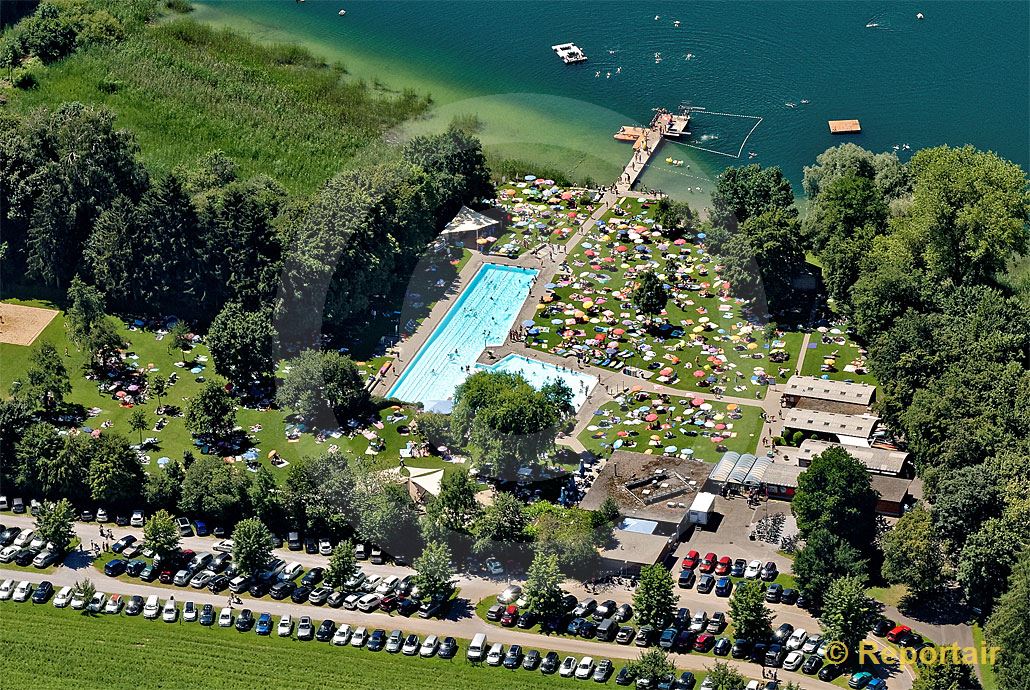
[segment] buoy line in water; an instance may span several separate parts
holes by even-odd
[[[744,137],[736,154],[721,151],[686,142],[675,142],[699,150],[736,159],[740,158],[747,141],[761,123],[764,117],[741,114],[717,112],[710,111],[703,109],[690,109],[691,113],[696,113],[704,115],[709,115],[747,119],[752,119],[756,122]]]

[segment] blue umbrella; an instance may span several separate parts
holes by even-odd
[[[557,286],[554,282],[545,284],[545,289],[550,290],[554,290]]]
[[[523,327],[524,327],[528,328],[533,326],[534,325],[534,321],[530,319],[527,319],[522,322]]]
[[[537,177],[533,175],[526,175],[524,178],[525,181],[534,181],[538,178]]]
[[[698,239],[702,239],[706,238],[706,234],[704,233],[698,233],[697,236]]]

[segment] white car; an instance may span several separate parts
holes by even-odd
[[[73,610],[81,610],[85,609],[88,602],[84,594],[76,588],[71,599],[70,605]]]
[[[806,654],[812,654],[818,649],[822,641],[822,636],[818,634],[813,634],[807,638],[801,648],[801,651]]]
[[[344,598],[342,605],[344,609],[351,610],[356,610],[358,603],[361,599],[362,595],[355,593],[351,593]]]
[[[350,643],[354,647],[360,647],[364,646],[368,638],[368,633],[366,627],[358,627],[353,632]]]
[[[221,609],[218,620],[219,627],[231,627],[233,622],[233,617],[232,608],[225,607]]]
[[[193,622],[197,620],[199,615],[199,610],[192,601],[187,601],[184,605],[182,614],[184,622]]]
[[[69,586],[65,586],[58,591],[53,600],[53,605],[57,608],[62,608],[66,607],[70,604],[73,593],[73,588]]]
[[[745,570],[744,577],[748,579],[758,579],[762,566],[761,560],[752,560],[747,566]]]
[[[32,540],[34,535],[34,531],[30,529],[21,532],[16,538],[12,545],[22,548],[29,544]]]
[[[494,643],[491,647],[486,657],[486,663],[491,666],[500,666],[502,663],[505,656],[505,650],[503,644],[499,643]]]
[[[782,665],[785,670],[790,671],[795,671],[800,667],[804,660],[804,654],[797,650],[793,650],[787,654]]]
[[[43,537],[36,535],[38,536],[34,537],[28,545],[28,549],[29,548],[34,551],[38,551],[42,550],[46,543],[45,539]]]
[[[154,620],[160,615],[161,607],[161,603],[157,595],[150,595],[147,599],[144,607],[143,614],[145,619]]]
[[[575,677],[578,679],[589,679],[593,673],[594,669],[594,663],[592,657],[587,656],[587,657],[582,658],[577,667],[575,673]]]
[[[163,609],[162,616],[163,621],[167,623],[173,623],[177,621],[178,613],[178,609],[173,596],[167,600]]]
[[[32,593],[33,589],[33,584],[27,581],[23,581],[18,584],[13,593],[12,600],[16,602],[24,602],[28,600]]]
[[[16,546],[13,544],[0,549],[0,562],[4,563],[8,563],[12,561],[17,553],[20,551],[20,547]]]
[[[433,656],[437,652],[440,643],[437,635],[429,635],[423,642],[420,651],[420,656],[428,658]]]
[[[517,585],[508,585],[497,597],[497,602],[504,604],[509,604],[513,602],[522,595],[522,588]]]
[[[806,630],[802,628],[797,628],[790,636],[787,641],[785,646],[788,651],[792,651],[800,649],[803,646],[807,639],[807,634]]]
[[[16,585],[15,581],[12,579],[8,579],[0,583],[0,600],[8,600],[12,597],[14,589]]]
[[[223,553],[231,553],[233,549],[234,543],[232,539],[222,539],[214,544],[213,550]]]
[[[96,515],[96,521],[99,523],[106,523],[110,520],[106,509],[102,508],[98,508]]]
[[[107,598],[106,594],[102,592],[96,592],[93,596],[88,606],[87,611],[94,613],[100,613],[106,604]]]
[[[393,592],[400,580],[400,578],[396,576],[388,576],[380,582],[376,589],[376,593],[383,595],[385,595]]]
[[[328,556],[331,555],[333,551],[333,547],[330,541],[326,540],[321,540],[319,543],[319,553],[324,556]]]
[[[122,608],[124,603],[122,595],[114,593],[108,601],[104,608],[104,613],[109,614],[119,614]]]
[[[559,669],[559,675],[562,677],[572,677],[576,671],[577,663],[575,658],[571,656],[567,656],[563,661]]]
[[[44,568],[49,566],[58,561],[60,557],[59,553],[50,549],[46,549],[37,554],[32,561],[33,566],[39,568]]]
[[[503,575],[504,573],[504,569],[499,560],[490,556],[485,563],[486,569],[489,574],[496,576]]]
[[[277,631],[278,636],[283,637],[287,637],[292,634],[293,626],[293,620],[291,615],[282,615],[278,624]]]
[[[366,577],[366,575],[358,569],[344,584],[344,589],[353,591],[362,587]]]
[[[350,641],[352,630],[350,626],[345,624],[336,630],[336,631],[332,639],[332,644],[339,646],[346,646]]]
[[[208,584],[217,574],[210,570],[203,570],[193,576],[189,583],[192,588],[201,589],[207,586]]]
[[[357,606],[358,609],[364,613],[369,613],[379,608],[382,600],[380,596],[376,594],[367,594],[359,599]]]
[[[689,626],[689,632],[700,633],[704,631],[708,623],[708,617],[706,612],[702,611],[697,611],[694,615]]]
[[[142,510],[135,510],[132,514],[130,520],[130,525],[133,527],[144,527],[144,514]]]
[[[302,564],[298,562],[291,562],[285,567],[277,578],[282,581],[292,580],[299,576],[303,570]]]

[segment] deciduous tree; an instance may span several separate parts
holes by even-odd
[[[65,553],[68,549],[74,536],[74,521],[76,517],[75,510],[70,501],[64,498],[56,502],[44,501],[41,505],[38,514],[35,519],[36,536],[46,543],[52,543],[57,552]]]
[[[557,616],[563,613],[562,607],[564,594],[560,588],[564,578],[560,570],[556,556],[539,553],[535,555],[528,571],[525,590],[526,608],[542,617]]]
[[[181,537],[174,519],[166,510],[158,510],[145,522],[143,532],[145,545],[152,550],[163,559],[167,558],[178,550]]]
[[[634,593],[633,602],[636,619],[643,625],[650,625],[659,630],[666,628],[673,619],[673,610],[676,600],[673,590],[673,584],[671,574],[659,563],[658,565],[642,567],[638,584]]]
[[[833,581],[825,594],[823,613],[820,620],[824,636],[827,640],[842,642],[853,656],[856,652],[859,644],[871,630],[876,617],[876,610],[872,601],[866,594],[866,586],[864,577],[846,576]]]
[[[431,542],[426,545],[421,554],[413,562],[413,566],[416,572],[415,581],[418,588],[420,597],[426,600],[439,599],[446,599],[451,593],[451,580],[455,574],[451,561],[451,551],[445,544],[437,542]]]
[[[267,527],[259,520],[255,518],[247,518],[237,523],[232,533],[233,546],[232,550],[233,560],[238,572],[243,575],[253,575],[262,571],[271,559],[271,535]]]
[[[736,586],[730,599],[729,615],[733,623],[736,635],[750,641],[766,640],[770,634],[773,615],[765,604],[765,588],[758,582],[749,580],[740,583]]]

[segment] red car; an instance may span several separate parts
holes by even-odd
[[[700,562],[699,570],[703,573],[712,573],[718,559],[716,553],[708,552]]]
[[[698,566],[700,558],[698,551],[694,550],[690,550],[682,562],[682,568],[684,569],[693,570]]]
[[[911,628],[904,625],[898,625],[888,632],[886,637],[887,641],[898,643],[903,642],[906,637],[911,634]]]
[[[728,556],[724,556],[719,559],[715,568],[715,574],[718,576],[723,576],[728,575],[732,566],[732,559]]]
[[[518,607],[514,605],[508,605],[501,617],[500,622],[502,626],[509,627],[513,627],[516,623],[518,619]]]
[[[708,633],[701,633],[696,639],[693,646],[695,650],[702,652],[706,652],[714,646],[715,639],[714,636]]]

